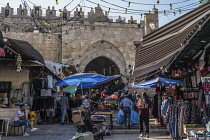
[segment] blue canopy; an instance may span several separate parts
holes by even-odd
[[[171,85],[175,85],[177,83],[182,84],[180,85],[184,84],[184,81],[182,81],[170,79],[158,77],[156,78],[155,78],[151,80],[147,81],[134,85],[134,88],[156,88],[156,84],[158,83],[162,84],[160,83],[165,83],[165,86],[168,86],[170,82],[171,83],[173,84]]]
[[[55,84],[55,85],[60,86],[66,86],[75,84],[80,83],[84,84],[87,83],[91,84],[94,83],[101,81],[105,78],[107,77],[102,75],[90,73],[76,73],[78,74],[71,75],[62,79],[61,79],[56,83]]]
[[[88,73],[80,73],[72,75],[71,75],[62,79],[61,79],[56,83],[54,83],[58,86],[67,86],[71,85],[78,84],[77,88],[79,89],[83,89],[92,87],[105,83],[114,79],[114,76],[106,76],[98,74]]]

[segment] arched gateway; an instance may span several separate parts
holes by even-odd
[[[101,56],[102,57],[98,57],[89,62],[84,71],[85,72],[87,73],[92,72],[96,72],[96,73],[108,76],[113,75],[119,75],[120,73],[120,71],[118,67],[111,59]]]
[[[126,69],[126,62],[124,57],[120,50],[117,47],[110,43],[106,41],[102,40],[102,41],[97,42],[88,47],[89,48],[84,51],[84,54],[81,60],[79,70],[82,72],[87,72],[94,71],[100,74],[104,74],[104,68],[105,70],[105,74],[108,75],[120,74],[124,74]]]

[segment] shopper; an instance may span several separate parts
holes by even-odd
[[[153,98],[153,112],[152,113],[155,119],[156,119],[156,123],[158,123],[158,117],[159,119],[158,110],[158,94],[157,91]],[[159,91],[159,93],[160,93],[160,92]]]
[[[127,95],[124,95],[125,98],[121,101],[120,106],[120,107],[123,111],[125,116],[125,124],[126,126],[126,121],[128,118],[128,124],[127,122],[128,127],[127,125],[128,129],[130,129],[130,119],[131,109],[129,108],[131,108],[133,104],[131,100],[129,99]]]
[[[67,111],[69,120],[69,124],[73,123],[72,118],[72,108],[76,107],[74,106],[74,102],[71,94],[69,94],[68,98],[69,96],[68,100],[69,108]]]
[[[133,103],[136,103],[137,97],[137,92],[135,90],[132,95],[132,99]]]
[[[74,103],[75,109],[77,107],[81,107],[82,103],[82,96],[79,94],[77,94],[75,98]]]
[[[124,98],[125,98],[124,93],[121,93],[121,97],[119,99],[119,105]]]
[[[66,113],[67,108],[69,111],[68,97],[66,97],[66,93],[63,93],[63,96],[61,98],[59,104],[60,102],[61,114],[61,125],[64,125],[64,121]]]
[[[144,122],[146,129],[146,133],[145,135],[148,139],[149,137],[149,117],[151,110],[151,101],[147,98],[147,94],[145,91],[142,96],[144,97],[141,98],[140,99],[138,94],[138,100],[137,107],[139,108],[139,112],[140,126],[140,133],[139,137],[142,137],[143,135],[143,122]]]
[[[86,96],[90,96],[88,92],[85,92],[84,96],[83,94],[83,100]]]
[[[168,93],[164,93],[163,96],[164,100],[162,101],[161,110],[161,115],[163,119],[163,123],[167,126],[167,132],[164,134],[169,134],[169,127],[168,123],[169,117],[169,113],[170,109],[171,101],[168,97]]]
[[[100,95],[101,99],[100,97],[101,102],[104,102],[105,100],[105,98],[107,98],[106,92],[108,91],[105,89],[100,93]]]
[[[132,93],[130,92],[128,92],[128,97],[132,102],[133,96],[132,98]]]
[[[89,96],[85,96],[85,99],[82,103],[83,107],[90,108],[90,100]]]
[[[24,132],[23,136],[30,136],[28,135],[30,134],[26,133],[29,127],[30,129],[31,127],[31,132],[35,131],[36,130],[38,129],[33,127],[32,127],[28,119],[26,119],[26,115],[24,106],[22,103],[20,106],[20,110],[17,111],[14,117],[14,125],[19,126],[25,125],[24,126]]]
[[[98,100],[99,100],[97,96],[96,97],[96,93],[93,92],[92,95],[91,100],[91,104],[94,108],[98,109]]]

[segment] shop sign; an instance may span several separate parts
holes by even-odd
[[[1,56],[4,57],[5,56],[5,52],[3,48],[0,48],[0,58]]]

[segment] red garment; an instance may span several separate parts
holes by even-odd
[[[106,98],[107,96],[106,97],[106,93],[107,92],[103,91],[100,93],[101,97],[102,98]]]
[[[203,90],[206,91],[210,91],[210,83],[203,83]]]
[[[156,91],[155,89],[156,93],[160,92],[160,87],[156,87]]]

